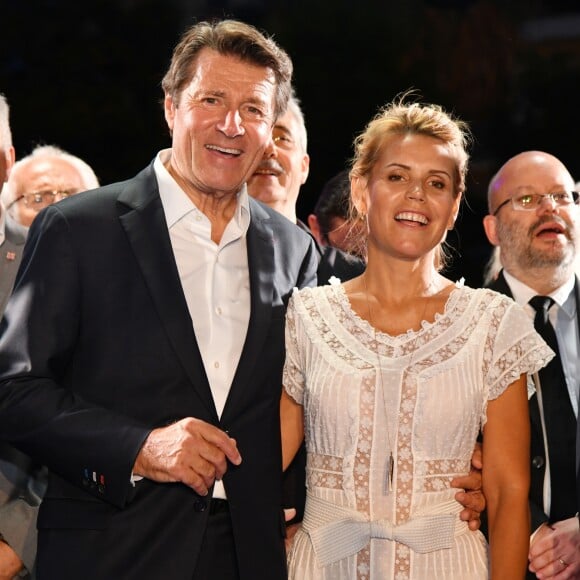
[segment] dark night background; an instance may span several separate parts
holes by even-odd
[[[415,87],[426,101],[439,103],[470,123],[475,138],[467,196],[459,223],[449,240],[456,250],[451,277],[465,276],[470,285],[479,285],[489,250],[480,222],[485,212],[485,192],[489,178],[509,156],[526,149],[541,149],[560,157],[577,181],[580,177],[580,159],[577,141],[580,118],[580,6],[576,1],[502,0],[220,0],[0,0],[0,89],[11,103],[11,124],[18,158],[26,154],[38,143],[56,144],[85,159],[93,167],[102,183],[125,179],[143,168],[169,140],[162,113],[160,82],[180,33],[195,20],[226,16],[245,20],[268,32],[288,51],[295,64],[295,85],[306,115],[312,173],[300,196],[299,217],[308,215],[324,181],[342,169],[351,155],[351,142],[381,105],[405,89]]]

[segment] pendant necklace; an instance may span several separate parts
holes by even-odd
[[[388,419],[386,400],[382,369],[377,339],[377,329],[373,319],[366,279],[366,275],[362,275],[368,314],[368,320],[372,328],[375,347],[375,353],[377,357],[377,373],[378,373],[385,418]],[[387,494],[393,491],[394,464],[395,465],[390,433],[387,425],[386,431],[389,448],[389,456],[387,460],[385,478],[384,493]],[[408,366],[409,369],[412,364],[427,308],[429,296],[426,296],[423,311],[419,323],[420,325],[415,336],[411,352],[411,357]],[[425,290],[428,294],[434,283],[433,278]],[[395,424],[395,436],[397,427]]]

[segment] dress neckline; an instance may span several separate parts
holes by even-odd
[[[455,308],[460,297],[460,290],[465,287],[462,279],[455,283],[446,301],[442,312],[435,312],[434,321],[422,320],[420,328],[416,330],[410,329],[403,333],[397,335],[393,335],[374,328],[369,321],[363,318],[353,309],[342,283],[330,284],[334,289],[334,294],[342,308],[355,321],[357,326],[370,336],[378,338],[386,342],[414,340],[417,337],[439,325],[442,321],[446,319]]]

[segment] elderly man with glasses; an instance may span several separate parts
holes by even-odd
[[[488,240],[500,249],[502,269],[490,288],[508,295],[527,308],[538,330],[557,355],[549,365],[529,380],[529,402],[531,425],[531,473],[530,506],[532,521],[528,578],[556,578],[560,580],[580,578],[580,536],[577,499],[577,485],[578,452],[576,443],[580,373],[580,294],[579,281],[574,271],[579,239],[580,210],[573,180],[565,166],[554,156],[538,151],[527,151],[519,154],[507,161],[492,179],[488,191],[489,214],[482,220]]]
[[[29,227],[38,212],[47,206],[62,199],[85,190],[93,189],[99,186],[98,180],[90,166],[79,158],[55,146],[38,146],[27,156],[18,161],[13,168],[5,188],[5,201],[8,213],[23,226]]]

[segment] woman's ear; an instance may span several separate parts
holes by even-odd
[[[351,178],[351,196],[352,202],[359,215],[364,216],[367,214],[368,206],[368,198],[367,181],[364,177],[355,176]]]
[[[460,191],[454,201],[452,212],[449,220],[447,226],[447,231],[453,230],[458,215],[463,194],[464,193]]]

